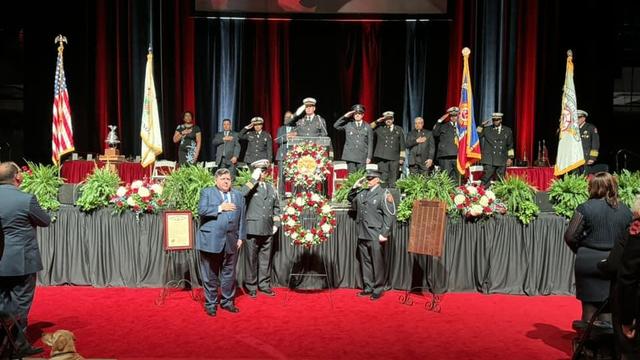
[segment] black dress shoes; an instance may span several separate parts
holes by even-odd
[[[260,289],[260,292],[264,293],[265,295],[270,296],[272,297],[276,295],[275,291],[273,291],[273,290],[269,288],[270,289],[264,289],[266,290]]]
[[[374,301],[379,299],[381,298],[383,293],[381,292],[379,293],[373,293],[370,298],[370,299]]]
[[[212,317],[215,317],[216,315],[216,308],[205,308],[205,310],[206,314]]]
[[[240,310],[233,304],[229,304],[231,305],[222,306],[220,307],[224,310],[228,311],[232,313],[238,313]]]
[[[38,347],[28,346],[27,347],[23,347],[19,348],[17,353],[14,353],[11,355],[11,359],[21,359],[24,357],[26,357],[42,353],[43,349]]]
[[[363,290],[363,291],[358,293],[357,296],[362,297],[367,297],[371,295],[372,295],[373,291],[369,290]]]
[[[246,294],[250,297],[254,299],[257,297],[257,294],[255,290],[246,290]]]

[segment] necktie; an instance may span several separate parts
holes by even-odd
[[[225,131],[224,135],[225,137],[228,136],[228,131]]]
[[[225,202],[231,203],[232,202],[231,199],[230,194],[231,193],[227,192],[225,194]]]

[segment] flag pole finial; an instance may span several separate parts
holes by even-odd
[[[64,36],[60,34],[55,38],[54,43],[55,43],[59,45],[58,47],[58,51],[62,51],[64,48],[64,44],[67,43],[67,38]]]
[[[569,57],[573,57],[573,54],[571,49],[570,48],[567,52],[567,56]]]
[[[464,47],[462,50],[462,55],[466,57],[467,55],[468,57],[471,51],[468,47]]]

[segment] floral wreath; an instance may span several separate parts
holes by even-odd
[[[293,245],[302,245],[308,247],[320,244],[328,240],[329,236],[334,230],[336,223],[335,212],[329,203],[327,198],[317,193],[311,192],[302,192],[293,197],[288,200],[281,217],[284,233],[290,238]],[[311,209],[316,213],[319,218],[314,227],[308,230],[302,226],[301,219],[302,212],[307,209]]]
[[[145,178],[144,180],[137,180],[129,184],[121,186],[117,189],[116,194],[111,197],[110,202],[114,207],[114,212],[121,214],[126,210],[130,210],[135,213],[137,218],[144,213],[154,214],[159,212],[165,205],[162,196],[163,188],[161,184],[149,180]]]
[[[507,210],[506,206],[499,200],[491,190],[487,190],[481,185],[477,186],[470,184],[456,187],[452,196],[453,201],[457,210],[463,215],[468,218],[487,217],[494,215],[496,213],[504,214]]]
[[[294,182],[294,185],[302,186],[306,188],[312,187],[313,185],[323,181],[330,172],[329,168],[330,162],[327,150],[323,146],[309,142],[296,145],[287,153],[285,161],[285,180]]]

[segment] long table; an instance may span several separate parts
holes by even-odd
[[[538,295],[543,294],[572,294],[574,290],[573,266],[575,257],[562,241],[567,220],[544,212],[528,226],[523,226],[514,217],[498,216],[487,221],[471,223],[460,221],[447,223],[444,253],[440,258],[407,253],[409,224],[398,223],[394,225],[393,234],[385,250],[388,283],[391,288],[408,289],[418,286],[428,286],[436,292],[472,292]],[[76,285],[142,287],[158,287],[170,280],[182,279],[197,259],[193,250],[167,252],[163,250],[163,224],[161,215],[144,215],[138,221],[132,213],[114,216],[109,208],[86,214],[70,206],[63,206],[58,213],[57,221],[47,228],[38,228],[38,239],[43,259],[44,269],[38,276],[39,284],[52,285],[72,284]],[[335,235],[327,242],[311,249],[294,246],[283,236],[278,236],[273,245],[273,264],[272,281],[277,286],[288,286],[290,273],[327,273],[330,287],[358,288],[362,287],[360,267],[357,255],[357,238],[354,217],[347,210],[339,210]],[[292,279],[292,285],[299,288],[320,288],[328,286],[323,277],[300,277]],[[245,255],[241,252],[238,267],[238,281],[244,280]]]
[[[65,181],[66,183],[75,184],[79,183],[85,180],[93,171],[97,167],[102,168],[106,162],[90,160],[71,160],[63,163],[61,169],[61,176]],[[143,168],[140,162],[123,162],[116,165],[119,175],[123,182],[130,183],[136,180],[140,180],[146,177],[150,177],[152,168],[151,167]]]

